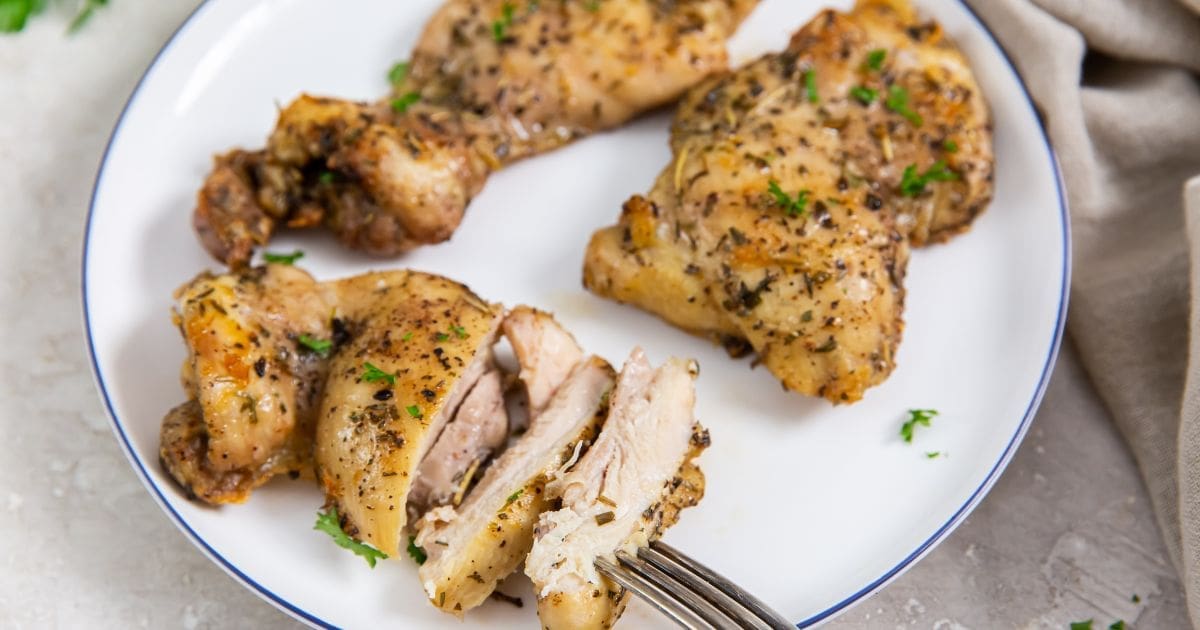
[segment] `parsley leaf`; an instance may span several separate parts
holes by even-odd
[[[319,183],[327,185],[333,183],[335,179],[335,174],[331,171],[321,171],[318,176],[317,179]]]
[[[373,382],[381,380],[386,380],[389,384],[394,385],[396,381],[396,375],[386,372],[369,362],[364,362],[363,367],[364,371],[362,379],[365,382]]]
[[[509,496],[506,500],[505,506],[511,505],[513,503],[520,497],[523,492],[523,488],[517,490]]]
[[[514,16],[515,7],[509,2],[505,2],[502,6],[501,13],[501,17],[492,23],[492,29],[493,39],[497,42],[503,42],[507,37],[507,29],[512,25]]]
[[[886,49],[874,49],[868,53],[865,65],[868,69],[877,71],[881,69],[886,56]]]
[[[423,548],[415,544],[415,536],[410,536],[408,541],[407,552],[410,557],[419,565],[423,565],[427,559],[427,554]]]
[[[278,254],[269,252],[265,252],[263,255],[264,261],[268,263],[291,265],[295,263],[295,261],[303,257],[304,253],[300,250],[296,250],[290,254]]]
[[[435,337],[437,341],[442,342],[446,341],[449,339],[449,335],[445,333],[436,333]]]
[[[389,71],[387,76],[390,84],[395,86],[403,83],[407,77],[410,65],[408,61],[399,61],[393,65]]]
[[[300,345],[314,352],[323,358],[328,356],[333,346],[333,341],[318,339],[307,334],[303,334],[298,337],[298,341]]]
[[[817,103],[819,100],[815,77],[815,72],[813,69],[809,69],[804,73],[803,78],[805,89],[806,99],[811,103]]]
[[[805,211],[808,200],[809,190],[800,190],[794,199],[780,188],[779,183],[774,180],[770,180],[768,184],[768,192],[773,197],[776,204],[783,208],[788,215],[794,217],[803,215]]]
[[[923,120],[920,115],[913,111],[909,105],[909,94],[907,90],[902,87],[892,84],[885,102],[886,107],[904,117],[912,124],[918,127],[923,124]]]
[[[936,459],[944,454],[940,451],[932,451],[930,452],[926,452],[925,455],[928,459]]]
[[[402,341],[406,342],[411,340],[413,336],[414,333],[411,331],[407,333],[402,337]]]
[[[397,113],[405,113],[409,107],[419,101],[421,97],[420,93],[415,91],[411,91],[403,95],[392,100],[391,105],[392,110]]]
[[[949,153],[956,153],[958,150],[958,145],[954,140],[950,139],[946,139],[942,145],[944,150]]]
[[[1083,621],[1071,622],[1070,625],[1070,630],[1092,630],[1093,624],[1093,619],[1088,619]]]
[[[1109,630],[1126,630],[1126,623],[1122,620],[1118,620],[1109,625]]]
[[[935,181],[950,181],[959,179],[959,174],[949,169],[945,161],[940,160],[931,165],[923,174],[918,174],[916,164],[910,165],[903,171],[899,188],[902,195],[914,198],[924,192],[928,183]]]
[[[451,326],[451,330],[458,338],[462,339],[466,339],[468,336],[466,332],[464,327],[457,325]]]
[[[407,413],[412,417],[416,419],[422,419],[423,415],[418,405],[411,405],[406,407]]]
[[[914,429],[918,425],[930,427],[932,418],[938,415],[938,411],[931,409],[913,409],[908,411],[910,418],[904,422],[900,430],[900,434],[906,443],[911,443],[913,440]]]
[[[328,512],[318,512],[317,518],[314,529],[328,534],[338,546],[351,551],[363,558],[371,568],[374,568],[378,559],[388,559],[387,554],[365,543],[359,542],[345,533],[341,526],[336,508],[332,507]]]
[[[14,33],[23,30],[29,18],[42,12],[45,7],[45,0],[0,0],[0,33]]]
[[[1141,598],[1137,593],[1133,594],[1131,598],[1131,602],[1136,604],[1141,602]]]
[[[877,98],[878,94],[877,90],[863,86],[855,86],[850,89],[850,95],[859,101],[864,105],[869,105]]]
[[[597,12],[600,7],[600,0],[587,0],[584,4],[585,9],[591,12]]]

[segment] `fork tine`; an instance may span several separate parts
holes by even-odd
[[[629,570],[603,558],[596,558],[595,567],[605,576],[653,606],[680,626],[689,630],[707,630],[710,625],[680,602],[676,600],[652,582]]]
[[[616,558],[623,566],[639,576],[652,582],[672,597],[683,604],[714,628],[731,628],[746,627],[736,621],[737,617],[728,617],[705,599],[678,582],[661,570],[643,559],[623,551],[617,551]],[[749,630],[754,630],[752,625]]]
[[[752,614],[767,627],[777,630],[794,630],[796,626],[770,607],[723,576],[667,544],[656,540],[650,547],[639,550],[639,554],[674,579],[711,602],[731,618],[738,619],[745,617],[738,607]]]
[[[771,630],[772,626],[729,595],[653,548],[642,548],[637,551],[641,558],[658,569],[676,583],[680,584],[718,609],[729,618],[736,620],[741,627],[750,630]]]

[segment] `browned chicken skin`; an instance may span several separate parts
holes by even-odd
[[[164,467],[193,495],[209,503],[242,502],[252,490],[277,474],[310,475],[313,426],[326,370],[325,362],[299,341],[304,335],[327,340],[332,334],[329,314],[332,304],[329,296],[307,273],[290,267],[274,265],[221,276],[203,274],[178,290],[175,318],[189,351],[182,373],[183,387],[191,400],[171,411],[164,421],[160,454]]]
[[[448,0],[425,27],[405,77],[396,84],[394,98],[376,105],[302,96],[282,111],[266,150],[236,150],[216,158],[214,168],[199,194],[193,222],[203,244],[216,257],[234,267],[247,265],[255,247],[265,244],[278,226],[298,227],[327,226],[346,246],[386,257],[449,238],[458,225],[469,200],[478,193],[490,173],[515,160],[551,150],[577,138],[621,124],[641,112],[666,104],[703,78],[726,67],[725,41],[758,0],[566,0],[562,2],[512,2],[505,0]]]
[[[586,255],[583,284],[595,293],[644,308],[685,329],[720,340],[734,351],[754,350],[787,389],[849,403],[890,375],[902,331],[903,281],[910,242],[919,245],[944,239],[965,229],[991,198],[992,162],[989,113],[964,57],[932,22],[921,22],[904,0],[861,0],[850,14],[825,10],[794,35],[786,51],[766,56],[729,75],[712,79],[691,90],[681,103],[672,130],[673,163],[662,172],[648,196],[635,196],[626,203],[618,224],[594,234]]]

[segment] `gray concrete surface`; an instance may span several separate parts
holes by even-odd
[[[91,383],[80,325],[78,279],[82,224],[92,178],[109,131],[126,96],[155,52],[196,1],[114,2],[78,37],[64,38],[65,8],[55,8],[20,37],[0,37],[0,326],[0,614],[0,628],[285,628],[297,625],[227,577],[179,534],[144,491],[114,441]],[[1095,617],[1099,629],[1120,618],[1139,628],[1186,628],[1180,588],[1167,561],[1134,466],[1068,349],[1061,361],[1040,415],[1010,468],[972,517],[919,565],[878,594],[830,624],[833,628],[1067,628],[1067,622]]]

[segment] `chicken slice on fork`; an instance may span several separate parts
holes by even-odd
[[[331,298],[306,272],[285,265],[270,265],[223,275],[202,274],[178,290],[175,317],[189,352],[182,369],[183,385],[191,400],[172,410],[163,421],[160,458],[165,468],[190,495],[209,503],[241,503],[251,491],[277,474],[310,475],[314,419],[326,372],[323,358],[303,341],[313,339],[332,344]]]
[[[538,614],[543,627],[552,630],[611,628],[623,610],[629,594],[599,574],[594,565],[597,558],[615,559],[616,551],[633,553],[661,536],[662,532],[676,522],[680,510],[697,504],[704,493],[704,477],[693,461],[709,443],[708,433],[694,420],[694,380],[697,370],[695,363],[673,359],[655,370],[639,348],[629,357],[618,379],[601,434],[566,475],[548,484],[547,494],[561,500],[561,509],[544,513],[536,525],[534,542],[524,569],[533,581],[538,599]]]
[[[331,359],[327,381],[316,424],[315,459],[317,476],[346,533],[391,555],[397,555],[408,518],[408,501],[422,463],[469,393],[493,367],[492,348],[501,319],[501,310],[476,297],[467,287],[444,278],[418,272],[398,271],[366,274],[333,283],[337,295],[338,317],[346,322],[349,338]]]
[[[585,254],[584,285],[594,293],[643,308],[684,329],[715,338],[736,352],[754,351],[786,389],[850,403],[890,375],[903,328],[903,286],[910,241],[918,245],[944,239],[965,229],[990,200],[992,163],[989,114],[967,62],[934,22],[921,22],[905,0],[861,0],[849,14],[825,10],[795,34],[785,52],[765,56],[732,73],[706,81],[689,92],[679,106],[672,130],[673,163],[664,169],[648,196],[635,196],[625,204],[618,224],[595,233]]]
[[[255,247],[265,244],[277,227],[327,226],[347,246],[387,257],[450,238],[471,198],[478,193],[490,173],[515,160],[552,150],[580,137],[621,124],[636,115],[674,100],[687,88],[728,66],[724,43],[758,0],[566,0],[559,2],[513,2],[509,0],[448,0],[427,24],[392,98],[376,105],[302,96],[282,111],[267,147],[259,151],[233,151],[219,157],[199,194],[193,220],[203,245],[217,258],[235,267],[247,264]]]

